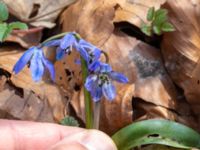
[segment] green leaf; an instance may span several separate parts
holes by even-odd
[[[6,21],[8,18],[9,14],[8,13],[8,9],[6,5],[2,2],[0,2],[0,21],[3,22],[1,21]]]
[[[140,28],[143,33],[149,36],[151,36],[152,32],[151,34],[151,26],[149,25],[145,25],[145,24],[140,27],[142,28]]]
[[[168,22],[164,22],[166,23],[163,23],[161,27],[162,31],[166,32],[170,32],[175,31],[175,30],[174,26],[170,23]]]
[[[10,30],[16,29],[20,29],[24,30],[28,29],[28,27],[25,23],[19,22],[13,22],[8,25],[10,26],[8,26]]]
[[[148,10],[147,19],[148,21],[152,21],[154,17],[155,13],[155,9],[156,8],[152,7]]]
[[[154,25],[153,28],[153,32],[158,35],[161,35],[162,33],[161,27],[158,25]]]
[[[114,141],[118,148],[118,150],[128,150],[135,147],[148,144],[156,144],[165,145],[178,148],[187,149],[191,149],[192,147],[199,148],[200,148],[200,136],[197,132],[190,128],[181,124],[172,121],[161,119],[150,119],[152,120],[147,120],[134,123],[120,130],[112,136],[113,141]]]
[[[4,36],[8,28],[7,24],[5,23],[1,24],[0,25],[0,42],[1,42],[5,39]]]
[[[165,9],[160,9],[155,12],[155,17],[153,23],[155,25],[160,25],[167,21],[167,17],[168,11]]]
[[[78,127],[79,125],[78,121],[73,117],[69,116],[67,117],[66,117],[60,121],[61,126],[62,125],[73,126],[77,126]]]

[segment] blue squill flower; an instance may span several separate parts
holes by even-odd
[[[32,77],[34,81],[39,81],[44,73],[45,67],[49,70],[50,74],[52,80],[55,80],[55,72],[53,64],[48,60],[45,58],[41,48],[35,47],[31,47],[25,52],[17,62],[14,67],[13,70],[14,73],[17,74],[26,66],[26,64],[30,62],[30,66]]]
[[[106,99],[111,101],[115,98],[116,94],[116,90],[115,87],[112,82],[113,80],[117,81],[121,83],[126,83],[128,82],[128,78],[123,75],[123,74],[113,71],[110,65],[100,62],[100,65],[96,71],[97,72],[95,72],[87,77],[85,84],[86,89],[90,92],[93,99],[96,102],[100,100],[102,96],[105,96]]]
[[[44,46],[48,46],[49,47],[53,46],[57,47],[56,52],[56,59],[58,60],[62,59],[65,55],[70,53],[72,50],[72,49],[76,43],[77,41],[76,36],[75,38],[75,33],[73,32],[71,32],[67,34],[61,39],[52,40],[44,44]]]
[[[82,39],[80,39],[78,43],[75,46],[77,50],[83,58],[87,63],[88,67],[89,70],[92,71],[96,70],[96,67],[97,69],[99,65],[99,61],[101,54],[101,50],[96,47],[88,42]]]

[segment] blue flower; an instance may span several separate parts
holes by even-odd
[[[72,50],[72,49],[76,43],[77,41],[76,36],[75,38],[75,34],[74,32],[70,32],[61,39],[53,40],[48,42],[44,44],[44,46],[48,46],[49,47],[53,46],[57,47],[56,52],[56,58],[57,60],[61,60],[65,55],[70,53]]]
[[[100,100],[102,96],[105,96],[105,98],[111,101],[116,97],[116,91],[115,87],[112,82],[113,80],[117,81],[121,83],[126,83],[128,82],[128,78],[123,75],[123,74],[116,72],[112,70],[111,66],[105,63],[100,62],[100,64],[96,72],[95,72],[87,77],[85,84],[85,88],[90,92],[93,99],[96,102]]]
[[[26,64],[30,62],[30,67],[32,75],[33,80],[35,81],[39,81],[44,73],[45,67],[49,70],[51,78],[54,82],[55,78],[55,72],[53,64],[48,60],[44,57],[44,55],[42,51],[43,50],[39,48],[34,46],[34,47],[29,48],[21,57],[17,62],[14,67],[13,70],[14,73],[17,74],[26,66]]]
[[[100,64],[99,65],[99,60],[102,52],[100,52],[102,51],[93,45],[82,39],[80,39],[78,43],[75,46],[77,50],[83,58],[87,63],[88,67],[89,70],[92,71],[96,70],[96,68],[98,68]]]

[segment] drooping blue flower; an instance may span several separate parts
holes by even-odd
[[[115,97],[116,95],[116,91],[115,87],[112,82],[113,80],[122,83],[126,83],[128,82],[128,78],[122,74],[114,71],[112,70],[111,66],[105,63],[100,62],[100,64],[99,66],[94,73],[88,76],[85,83],[85,88],[90,92],[92,97],[95,102],[99,101],[102,97],[103,96],[108,100],[112,101]]]
[[[98,68],[100,64],[99,65],[99,60],[102,52],[101,51],[101,50],[96,47],[88,42],[82,39],[80,39],[78,43],[75,46],[77,50],[83,58],[87,63],[88,67],[89,70],[92,71],[96,70],[96,68]]]
[[[35,47],[36,46],[29,48],[21,57],[17,62],[14,67],[13,70],[14,73],[17,74],[30,62],[30,68],[33,80],[35,81],[39,81],[44,73],[45,67],[48,69],[52,80],[55,80],[55,72],[53,64],[48,60],[45,58],[41,48]]]
[[[53,46],[57,47],[56,52],[56,58],[57,60],[61,60],[66,54],[69,54],[72,50],[72,49],[76,43],[77,41],[76,36],[75,38],[75,33],[73,32],[71,32],[67,34],[61,39],[52,40],[44,44],[44,46],[48,46],[49,47]]]

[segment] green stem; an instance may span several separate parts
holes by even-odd
[[[101,108],[101,100],[99,101],[94,103],[94,129],[99,129],[100,113],[101,111],[100,112]]]
[[[45,43],[55,39],[61,38],[62,37],[69,33],[70,32],[63,32],[65,33],[58,34],[47,39],[40,44],[42,45],[46,44]]]
[[[85,112],[86,128],[89,129],[90,129],[94,127],[93,115],[92,102],[90,94],[84,86],[84,92],[85,108]],[[84,84],[88,75],[87,63],[81,56],[81,64],[82,72],[83,82]],[[61,38],[62,37],[69,33],[70,32],[66,32],[59,34],[51,37],[46,40],[43,43],[42,41],[41,47],[44,46],[45,43],[55,39]],[[77,40],[80,40],[81,39],[80,35],[76,34],[73,35],[75,36]]]
[[[85,108],[86,124],[86,128],[89,129],[93,128],[93,115],[92,106],[92,102],[90,94],[84,86],[84,94],[85,104]],[[82,57],[81,59],[82,74],[83,80],[83,82],[84,84],[88,75],[87,63],[86,62]]]

